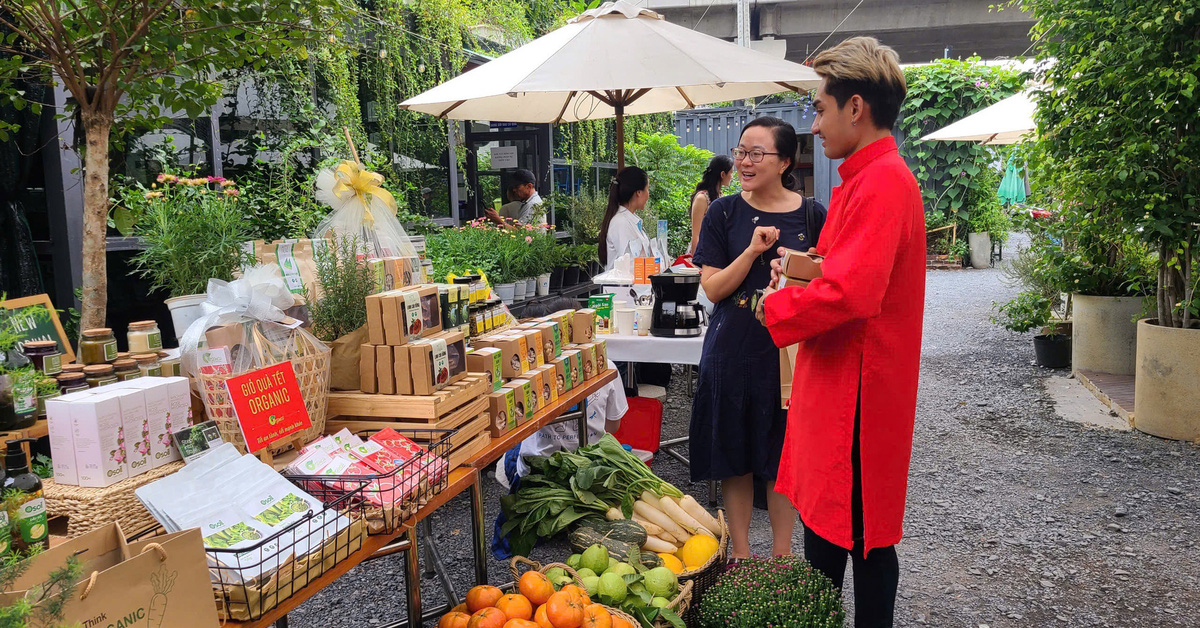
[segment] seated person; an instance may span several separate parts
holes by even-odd
[[[497,465],[496,480],[506,488],[510,487],[513,479],[528,474],[529,468],[523,457],[533,455],[548,456],[557,451],[575,449],[579,446],[577,421],[567,421],[550,425],[540,430],[509,451]],[[619,377],[588,397],[587,404],[588,443],[594,444],[607,432],[614,432],[619,428],[621,419],[629,408],[624,390]],[[545,316],[564,309],[579,309],[579,303],[573,299],[562,297],[542,303],[535,303],[525,308],[524,315],[534,318]],[[615,368],[610,359],[608,368]]]

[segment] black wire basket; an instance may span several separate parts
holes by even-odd
[[[312,496],[322,500],[325,505],[320,511],[309,510],[303,517],[274,534],[246,547],[231,549],[206,548],[207,561],[219,615],[222,620],[250,621],[258,619],[361,547],[366,535],[362,492],[368,482],[357,479],[357,487],[344,483],[337,488],[320,485],[299,486]],[[166,531],[160,526],[140,533],[135,539],[156,536]]]
[[[351,486],[359,482],[366,482],[360,491],[355,491],[362,500],[362,510],[369,535],[393,534],[402,522],[413,515],[432,498],[446,488],[450,469],[448,459],[454,429],[397,429],[396,432],[419,444],[425,444],[426,454],[415,456],[388,472],[379,474],[329,476],[285,475],[292,482],[316,495],[316,485],[337,491],[336,487],[345,483]],[[365,440],[380,430],[359,430],[356,435]]]

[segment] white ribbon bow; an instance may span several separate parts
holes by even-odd
[[[263,321],[279,322],[288,318],[283,311],[294,305],[295,300],[283,281],[279,267],[274,263],[246,268],[240,279],[229,282],[217,279],[210,279],[207,286],[206,301],[201,304],[202,316],[189,325],[180,342],[183,358],[181,366],[188,375],[193,374],[196,357],[206,331],[212,327],[248,319]]]

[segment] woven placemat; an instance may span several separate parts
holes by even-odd
[[[65,516],[68,520],[67,536],[73,538],[111,522],[118,522],[125,533],[131,535],[159,524],[135,496],[134,491],[140,487],[173,473],[184,466],[183,461],[176,461],[104,488],[91,488],[69,485],[60,485],[49,479],[42,481],[47,512],[50,517]]]

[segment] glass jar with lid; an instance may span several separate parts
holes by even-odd
[[[142,377],[143,375],[136,360],[129,358],[119,359],[113,363],[114,374],[118,381],[125,381]]]
[[[62,358],[57,341],[32,341],[24,343],[22,350],[24,354],[33,364],[36,370],[47,376],[54,376],[62,371]]]
[[[160,377],[164,375],[163,366],[157,353],[143,353],[132,356],[136,362],[142,376],[153,377]]]
[[[56,378],[61,392],[65,395],[66,394],[83,390],[87,390],[89,387],[83,372],[76,373],[72,372],[60,373]]]
[[[79,345],[81,362],[86,365],[104,364],[114,362],[117,358],[117,345],[115,337],[111,328],[96,328],[83,331]]]
[[[114,367],[110,364],[93,364],[85,367],[84,372],[87,383],[90,389],[117,382],[118,380],[114,373]]]
[[[162,348],[162,336],[155,320],[130,322],[128,329],[128,345],[131,353],[143,353],[156,352]]]
[[[158,354],[162,368],[162,376],[181,376],[180,356],[173,357],[167,352],[161,350]]]

